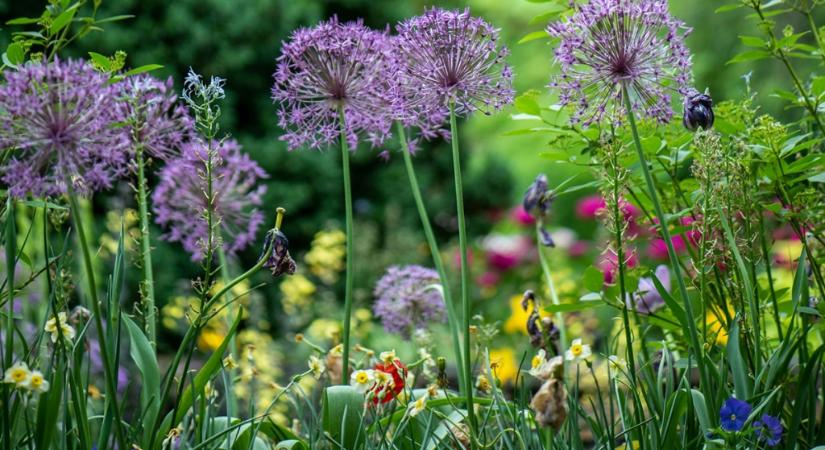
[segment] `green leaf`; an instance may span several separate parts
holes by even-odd
[[[699,391],[695,389],[691,389],[691,394],[695,412],[699,421],[701,430],[710,430],[712,427],[704,395]]]
[[[353,450],[361,447],[365,439],[365,428],[363,422],[364,395],[355,390],[352,386],[340,385],[326,388],[323,395],[322,418],[324,431],[330,435],[334,441],[340,443],[344,449]]]
[[[139,74],[152,71],[163,68],[163,66],[158,64],[147,64],[149,65],[144,65],[130,70],[124,73],[123,76],[130,76]]]
[[[586,289],[592,292],[598,292],[602,290],[604,283],[604,276],[603,272],[592,266],[590,266],[585,269],[583,279],[583,284]]]
[[[25,62],[25,51],[21,44],[14,42],[16,43],[12,43],[8,46],[4,55],[4,62],[6,61],[10,62],[12,66],[16,66]]]
[[[122,319],[126,326],[130,339],[130,355],[141,374],[142,387],[140,396],[141,410],[143,417],[142,423],[154,424],[159,410],[160,394],[160,373],[154,349],[139,326],[128,316],[123,315]],[[154,430],[147,427],[144,431],[144,439],[147,444]]]
[[[65,10],[59,15],[54,19],[49,28],[50,34],[56,34],[68,25],[72,20],[80,4],[76,3]]]
[[[106,56],[98,53],[92,52],[88,53],[92,60],[94,64],[98,66],[103,70],[107,72],[111,70],[111,60]]]
[[[541,112],[541,108],[536,99],[539,93],[531,90],[517,97],[514,102],[515,107],[521,112],[534,116],[540,116]]]
[[[38,18],[23,17],[19,17],[8,21],[5,23],[8,25],[22,25],[33,24],[37,23],[41,20],[38,16]]]
[[[531,32],[521,38],[517,43],[520,44],[536,40],[549,38],[549,34],[543,30]]]
[[[732,64],[745,62],[750,61],[754,61],[763,59],[768,58],[772,55],[769,51],[761,50],[754,50],[741,53],[737,55],[726,63],[728,65]]]
[[[740,39],[745,46],[754,47],[766,47],[766,42],[762,39],[758,37],[750,36],[739,36]]]
[[[808,181],[820,183],[825,183],[825,172],[821,172],[808,178]]]
[[[308,450],[308,448],[304,442],[302,441],[291,439],[293,440],[288,440],[282,441],[276,444],[275,450]]]
[[[715,10],[715,13],[722,13],[734,10],[739,8],[743,6],[742,3],[735,3],[737,4],[733,4],[725,5],[720,7]]]
[[[740,338],[738,326],[738,320],[734,319],[732,324],[728,333],[729,336],[726,349],[728,363],[729,363],[733,377],[734,387],[737,398],[742,399],[750,398],[751,391],[750,382],[743,357],[742,349],[740,345]]]
[[[600,306],[605,306],[606,304],[602,299],[600,295],[593,293],[585,296],[577,302],[573,303],[566,303],[555,305],[548,305],[544,307],[544,310],[550,313],[563,313],[576,312]]]

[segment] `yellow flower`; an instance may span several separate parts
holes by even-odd
[[[318,358],[313,355],[309,357],[308,366],[311,371],[313,375],[316,379],[320,379],[321,376],[325,369],[323,362]]]
[[[408,414],[413,418],[426,409],[428,397],[426,393],[420,397],[413,402],[408,404]]]
[[[337,279],[338,275],[344,268],[346,235],[338,229],[333,231],[322,231],[316,234],[311,245],[310,251],[305,255],[304,259],[311,273],[320,278],[325,284],[333,284]]]
[[[518,369],[515,362],[515,353],[513,349],[508,347],[493,349],[489,350],[490,358],[490,366],[494,376],[503,383],[514,382],[518,372]]]
[[[230,370],[234,369],[238,367],[238,365],[233,356],[231,354],[229,355],[223,359],[223,365],[226,369]]]
[[[201,331],[198,337],[197,343],[199,348],[204,351],[213,351],[220,346],[226,337],[225,333],[210,327],[208,327]]]
[[[43,375],[40,371],[34,370],[36,371],[32,371],[28,379],[23,383],[21,387],[31,391],[41,393],[49,391],[49,382],[45,380]]]
[[[90,397],[95,400],[102,398],[102,394],[100,390],[94,385],[90,384],[87,389],[87,392]]]
[[[392,351],[387,351],[380,353],[379,357],[381,361],[385,364],[392,364],[398,359],[395,350],[390,350]]]
[[[574,361],[576,362],[584,360],[590,357],[592,353],[589,345],[583,344],[581,339],[574,339],[570,347],[566,352],[565,359],[569,361]]]
[[[13,384],[17,387],[22,387],[28,380],[31,374],[27,365],[25,362],[18,362],[6,370],[4,376],[3,383]]]
[[[64,312],[59,312],[57,316],[49,319],[46,323],[44,330],[51,334],[51,340],[53,343],[57,341],[60,336],[69,341],[73,340],[75,336],[75,329],[67,323],[67,314]],[[58,321],[59,323],[59,331],[58,328]]]
[[[728,332],[726,326],[726,317],[721,308],[713,306],[709,307],[705,317],[709,337],[718,345],[722,346],[726,346],[728,341]],[[729,316],[733,317],[736,314],[728,304],[727,308]]]
[[[510,304],[511,314],[505,322],[503,328],[505,333],[514,334],[519,333],[527,335],[527,328],[526,324],[529,317],[529,312],[532,307],[531,305],[527,312],[522,308],[521,304],[523,296],[517,295],[510,298]],[[540,317],[548,317],[550,314],[540,312]]]
[[[351,376],[350,385],[354,387],[357,392],[363,393],[367,391],[373,384],[375,377],[375,372],[372,370],[355,370]]]

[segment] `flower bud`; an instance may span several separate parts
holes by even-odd
[[[715,117],[712,108],[712,99],[708,93],[700,93],[697,91],[693,90],[685,97],[684,104],[684,110],[683,123],[686,128],[691,131],[695,131],[700,128],[707,130],[713,126]]]
[[[535,218],[539,218],[544,216],[548,210],[552,199],[548,192],[548,181],[545,174],[539,174],[534,181],[529,187],[525,193],[523,199],[523,209]]]
[[[289,244],[287,237],[280,231],[280,227],[284,212],[283,208],[278,208],[278,214],[275,227],[267,232],[264,242],[264,252],[269,252],[269,254],[262,254],[261,258],[267,258],[263,266],[269,269],[274,277],[278,277],[285,274],[290,275],[294,274],[297,268],[295,261],[291,257],[288,250]]]

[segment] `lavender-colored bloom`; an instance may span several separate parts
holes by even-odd
[[[176,155],[184,142],[190,140],[194,122],[185,106],[178,102],[171,77],[164,82],[148,75],[139,75],[127,78],[119,83],[120,93],[124,101],[126,119],[130,136],[134,144],[140,145],[149,157],[166,160]]]
[[[208,235],[208,225],[205,219],[207,181],[205,177],[205,165],[208,152],[207,145],[201,141],[194,141],[183,145],[181,157],[170,161],[159,174],[160,181],[152,195],[155,221],[169,231],[161,237],[167,241],[180,242],[196,261],[202,259]],[[213,143],[213,186],[215,223],[219,223],[220,236],[213,236],[215,246],[220,240],[225,251],[230,254],[241,250],[255,240],[256,232],[264,220],[263,214],[254,207],[261,205],[266,186],[257,184],[259,180],[268,177],[258,164],[240,150],[240,145],[233,139]]]
[[[768,446],[773,447],[779,445],[782,439],[783,427],[779,418],[771,416],[767,414],[763,414],[760,420],[755,421],[753,425],[756,431],[756,435],[759,440],[765,442]]]
[[[639,279],[637,291],[632,296],[632,300],[629,295],[626,303],[629,308],[633,308],[638,312],[642,314],[649,314],[656,311],[665,305],[664,299],[657,289],[652,277],[644,277]],[[664,265],[659,265],[655,270],[654,275],[663,286],[668,293],[671,287],[669,268]]]
[[[565,20],[548,25],[547,31],[552,37],[560,39],[554,55],[562,73],[549,85],[559,90],[561,105],[573,105],[576,109],[571,118],[571,123],[580,123],[585,127],[606,118],[617,123],[624,114],[622,87],[626,87],[634,107],[645,116],[663,123],[669,122],[673,114],[669,92],[675,90],[683,95],[687,94],[691,78],[691,57],[683,38],[691,31],[683,23],[669,15],[667,0],[593,0],[579,7],[576,12]]]
[[[390,267],[382,278],[377,282],[374,292],[375,299],[374,310],[377,317],[381,318],[384,328],[388,332],[398,334],[405,338],[409,338],[413,329],[425,328],[429,323],[446,321],[444,300],[440,290],[440,283],[438,274],[434,270],[415,265]]]
[[[743,427],[749,416],[752,410],[752,406],[747,402],[731,397],[725,401],[720,410],[720,416],[722,428],[727,431],[740,431]]]
[[[292,149],[305,146],[316,150],[339,140],[343,119],[344,135],[350,147],[355,148],[361,133],[374,147],[385,140],[392,124],[390,111],[393,99],[390,87],[385,78],[390,49],[388,33],[368,29],[361,21],[341,23],[334,17],[311,28],[299,29],[293,33],[289,42],[283,44],[276,71],[273,75],[275,82],[271,92],[273,101],[280,103],[278,115],[279,126],[288,132],[280,138]]]
[[[422,15],[410,19],[397,26],[399,38],[396,43],[397,55],[401,64],[398,74],[398,80],[405,94],[404,103],[409,115],[424,123],[442,123],[449,115],[449,103],[454,102],[456,115],[464,116],[478,110],[488,115],[513,101],[512,70],[504,62],[508,52],[506,47],[499,47],[499,31],[482,19],[470,15],[469,8],[462,12],[431,8]]]
[[[26,64],[16,71],[8,70],[3,73],[6,82],[0,85],[0,147],[13,149],[12,157],[0,167],[0,180],[9,187],[9,194],[18,198],[30,195],[40,197],[60,195],[67,192],[66,181],[70,181],[77,192],[86,195],[112,186],[113,182],[127,172],[129,137],[119,125],[123,120],[123,108],[115,87],[108,84],[108,77],[94,70],[91,65],[83,61],[56,61]]]

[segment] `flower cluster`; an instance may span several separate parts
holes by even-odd
[[[405,338],[409,338],[413,329],[421,329],[433,322],[444,322],[446,318],[444,301],[440,286],[438,273],[434,270],[415,265],[400,267],[396,266],[390,267],[382,278],[377,282],[374,292],[376,300],[374,307],[375,316],[381,318],[384,328],[388,332],[398,334]]]
[[[68,318],[66,312],[60,312],[56,315],[48,319],[43,330],[51,335],[51,340],[54,344],[61,338],[71,342],[74,338],[76,334],[75,330],[72,326],[68,324]]]
[[[559,90],[561,104],[576,107],[571,121],[586,127],[605,118],[617,123],[624,114],[622,89],[626,90],[634,108],[640,110],[643,115],[663,123],[669,122],[673,114],[669,89],[684,95],[688,93],[690,81],[691,56],[683,40],[690,30],[680,21],[669,15],[667,0],[590,0],[587,4],[580,5],[575,13],[566,19],[549,25],[547,31],[553,37],[559,39],[554,58],[561,68],[561,74],[549,85]]]
[[[750,418],[753,408],[748,402],[731,397],[725,401],[720,410],[720,416],[721,428],[724,432],[733,433],[738,433],[753,432],[758,441],[772,447],[779,445],[782,439],[783,427],[779,418],[764,413],[758,420],[754,420],[749,430],[745,428]]]
[[[394,351],[380,353],[379,360],[372,369],[363,369],[354,371],[350,378],[350,383],[358,392],[367,394],[367,401],[375,405],[388,403],[399,395],[404,389],[408,372],[407,368],[397,357]]]
[[[203,257],[208,230],[208,225],[202,214],[207,209],[205,167],[209,146],[203,141],[193,141],[183,145],[181,157],[171,161],[160,171],[160,181],[152,195],[152,205],[157,223],[169,230],[163,236],[167,241],[180,242],[196,262]],[[212,143],[214,212],[220,224],[220,239],[226,252],[231,254],[241,250],[254,241],[258,229],[264,220],[263,214],[255,208],[262,204],[262,198],[266,190],[264,185],[257,186],[257,181],[267,176],[260,166],[246,154],[241,153],[239,144],[233,139]]]
[[[3,383],[12,384],[17,388],[33,392],[43,393],[49,391],[49,383],[41,372],[36,370],[30,370],[28,366],[25,362],[18,362],[7,369],[4,374]]]

